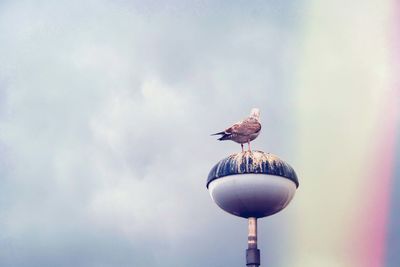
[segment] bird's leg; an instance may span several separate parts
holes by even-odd
[[[243,144],[241,144],[242,152],[244,152]]]
[[[248,151],[251,152],[251,150],[250,141],[246,142],[248,143]]]

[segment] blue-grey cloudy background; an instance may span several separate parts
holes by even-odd
[[[1,1],[0,6],[0,166],[0,265],[5,267],[34,266],[243,266],[246,241],[246,221],[225,214],[212,203],[205,186],[208,171],[217,160],[240,149],[237,144],[216,142],[209,134],[218,131],[248,114],[252,107],[261,107],[263,124],[272,126],[274,131],[264,130],[263,137],[253,143],[256,148],[273,151],[289,158],[290,140],[285,140],[285,132],[295,127],[292,118],[282,116],[293,104],[290,94],[292,70],[298,46],[296,28],[300,22],[301,1],[236,1]],[[287,233],[287,223],[283,214],[261,223],[260,231],[269,237],[262,244],[268,252],[268,265],[281,266],[285,260],[280,253],[291,244],[283,242],[274,244],[270,240],[278,240]]]
[[[394,185],[399,185],[399,163],[400,96],[398,88],[398,25],[393,0],[321,1],[317,0],[261,1],[64,1],[0,1],[0,267],[126,267],[201,267],[244,266],[247,235],[247,221],[222,212],[212,201],[205,186],[208,171],[220,159],[241,149],[233,142],[218,142],[210,134],[219,131],[247,115],[253,107],[260,107],[263,130],[253,144],[253,148],[276,154],[290,163],[298,173],[300,186],[294,199],[283,212],[259,221],[259,245],[262,252],[262,266],[291,267],[397,267],[399,260],[399,216],[397,210],[400,196]]]

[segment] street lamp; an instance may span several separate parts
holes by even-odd
[[[275,214],[285,208],[292,199],[299,184],[296,173],[290,165],[276,156],[272,154],[259,151],[245,151],[227,157],[218,162],[211,170],[208,176],[207,183],[207,187],[214,202],[223,210],[231,214],[248,219],[248,248],[246,251],[246,265],[250,267],[256,267],[260,266],[260,252],[257,246],[257,219]]]

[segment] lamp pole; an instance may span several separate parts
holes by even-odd
[[[246,265],[249,267],[259,267],[260,265],[260,251],[257,247],[257,218],[253,217],[249,217],[251,218],[248,218],[248,248],[246,251]]]

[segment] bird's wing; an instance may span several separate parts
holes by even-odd
[[[244,135],[244,136],[259,132],[261,129],[261,125],[258,121],[248,119],[250,120],[245,120],[237,123],[233,125],[229,128],[225,130],[225,132],[231,134]]]
[[[225,129],[224,132],[226,134],[231,134],[235,132],[236,132],[236,130],[243,122],[244,121],[240,121]]]

